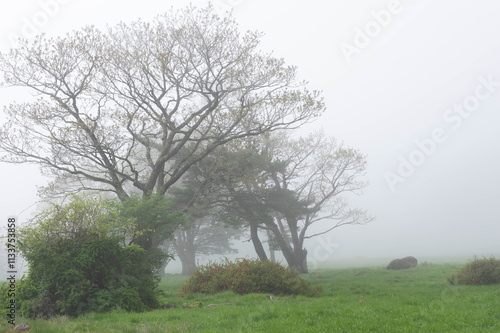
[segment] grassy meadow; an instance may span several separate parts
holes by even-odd
[[[165,294],[162,298],[165,303],[175,303],[179,308],[161,309],[143,313],[129,313],[119,310],[104,314],[88,314],[74,319],[58,317],[48,321],[17,318],[16,324],[25,323],[31,326],[30,333],[39,332],[120,332],[124,333],[147,332],[384,332],[496,332],[500,332],[500,285],[480,286],[453,286],[447,284],[446,277],[455,273],[464,265],[456,264],[419,265],[409,270],[389,271],[382,267],[329,269],[315,270],[303,277],[315,284],[323,284],[324,296],[316,298],[282,296],[271,301],[265,294],[240,295],[229,292],[213,295],[195,295],[182,298],[176,296],[186,278],[178,275],[168,275],[160,282]],[[191,303],[196,301],[202,302],[202,308],[181,308],[182,303]],[[7,332],[11,326],[2,321],[0,331]],[[218,306],[206,307],[210,304],[219,304]]]

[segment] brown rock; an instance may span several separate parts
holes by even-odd
[[[28,331],[30,328],[31,327],[23,323],[22,323],[18,325],[17,325],[12,329],[15,331]]]
[[[395,270],[412,268],[417,266],[418,262],[416,258],[410,256],[404,258],[392,260],[387,267],[387,269],[391,269]]]
[[[408,262],[410,262],[412,265],[412,267],[416,267],[418,265],[418,261],[415,257],[409,256],[401,259]]]

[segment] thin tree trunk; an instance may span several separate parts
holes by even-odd
[[[273,248],[273,243],[272,245],[271,239],[272,235],[268,229],[266,229],[267,234],[268,238],[268,245],[270,253],[270,259],[272,262],[276,262],[275,251]]]
[[[273,234],[281,250],[286,260],[291,268],[294,263],[293,249],[287,244],[287,243],[280,231],[277,225],[272,221],[267,221],[266,225]]]
[[[256,224],[252,223],[250,223],[250,225],[251,239],[254,246],[256,252],[258,256],[261,261],[267,261],[268,259],[261,241],[260,240],[258,236],[258,229]]]

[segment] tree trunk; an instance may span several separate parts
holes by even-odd
[[[179,259],[181,260],[182,268],[182,275],[190,275],[197,269],[196,264],[196,253],[190,249],[188,248],[181,252],[178,252]]]
[[[169,260],[165,260],[162,264],[160,268],[158,270],[158,274],[163,275],[165,275],[165,270],[169,262]]]
[[[293,269],[299,274],[304,274],[308,273],[307,262],[307,250],[303,247],[303,243],[299,237],[299,234],[297,226],[298,222],[296,216],[289,214],[285,214],[285,218],[287,222],[290,232],[292,240],[293,246],[293,253],[292,251],[293,259],[293,263],[289,265]]]
[[[290,268],[294,270],[297,274],[307,274],[308,272],[307,259],[307,251],[305,248],[300,250],[298,249],[294,251],[293,250],[292,256],[293,254],[293,260],[291,264],[289,261],[289,264]]]
[[[307,251],[305,248],[303,249],[299,246],[295,246],[292,248],[287,244],[285,239],[281,233],[278,227],[273,221],[266,223],[266,224],[269,229],[273,234],[290,268],[299,274],[304,274],[308,273],[307,262]]]
[[[157,240],[153,241],[152,248],[161,250],[162,251],[169,256],[167,259],[162,262],[161,266],[158,270],[158,274],[163,275],[165,275],[165,270],[167,266],[171,259],[172,259],[171,254],[169,254],[167,249],[164,248],[164,240],[155,239]]]
[[[268,259],[263,246],[258,236],[258,229],[256,224],[250,223],[250,225],[251,239],[257,254],[259,257],[261,261],[267,261]]]
[[[269,230],[267,229],[268,245],[270,253],[270,259],[272,262],[276,262],[275,251],[273,248],[272,240],[271,238],[271,234]]]

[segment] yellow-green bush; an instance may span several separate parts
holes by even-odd
[[[480,259],[476,258],[467,264],[456,274],[448,277],[448,282],[452,284],[471,285],[487,285],[500,283],[500,260],[493,257],[488,259],[486,258]]]

